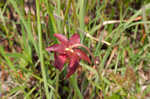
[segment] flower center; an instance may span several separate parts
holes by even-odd
[[[64,50],[69,51],[73,53],[74,52],[73,49],[69,48],[67,48]]]

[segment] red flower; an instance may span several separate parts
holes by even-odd
[[[91,64],[91,62],[89,58],[83,51],[78,48],[80,46],[84,47],[83,46],[85,45],[80,44],[80,36],[77,34],[75,34],[68,40],[64,35],[60,34],[54,34],[54,35],[60,42],[60,44],[55,44],[45,49],[48,51],[53,51],[54,53],[55,62],[54,65],[57,69],[62,70],[63,66],[66,62],[69,62],[68,72],[66,77],[69,78],[76,70],[79,64],[81,58],[82,59],[86,61]]]

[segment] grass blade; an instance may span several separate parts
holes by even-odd
[[[39,49],[40,53],[39,51],[40,55],[40,60],[41,64],[42,74],[44,81],[44,86],[46,94],[47,99],[49,99],[49,94],[47,81],[46,74],[45,66],[44,65],[43,52],[42,38],[41,26],[40,19],[40,7],[39,0],[36,0],[36,4],[37,16],[37,23],[38,31],[39,45]]]

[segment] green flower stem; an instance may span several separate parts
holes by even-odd
[[[79,96],[79,99],[83,99],[83,97],[78,87],[77,78],[76,79],[77,75],[75,74],[71,76],[73,77],[70,78],[71,85],[73,86],[75,93],[75,94]],[[78,99],[77,97],[76,99]]]
[[[58,95],[56,95],[60,93],[58,93],[59,85],[59,71],[57,69],[56,74],[56,90],[55,88],[56,93],[55,98],[58,99]]]

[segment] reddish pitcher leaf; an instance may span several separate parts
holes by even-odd
[[[69,40],[69,44],[71,45],[75,44],[80,43],[80,36],[78,34],[74,34]]]
[[[86,61],[90,64],[91,64],[91,62],[89,58],[83,51],[78,49],[74,49],[78,56],[82,59]]]
[[[55,33],[54,35],[62,44],[66,44],[68,41],[68,40],[65,36],[61,34]]]
[[[63,55],[64,54],[58,55],[55,53],[54,56],[55,60],[55,64],[54,64],[57,69],[62,70],[63,66],[66,61],[67,58],[65,54]]]
[[[45,49],[48,51],[60,52],[64,52],[65,49],[63,45],[59,44],[55,44]]]
[[[75,57],[70,59],[68,70],[68,72],[66,78],[69,78],[76,70],[79,65],[79,60],[77,56],[75,56]]]

